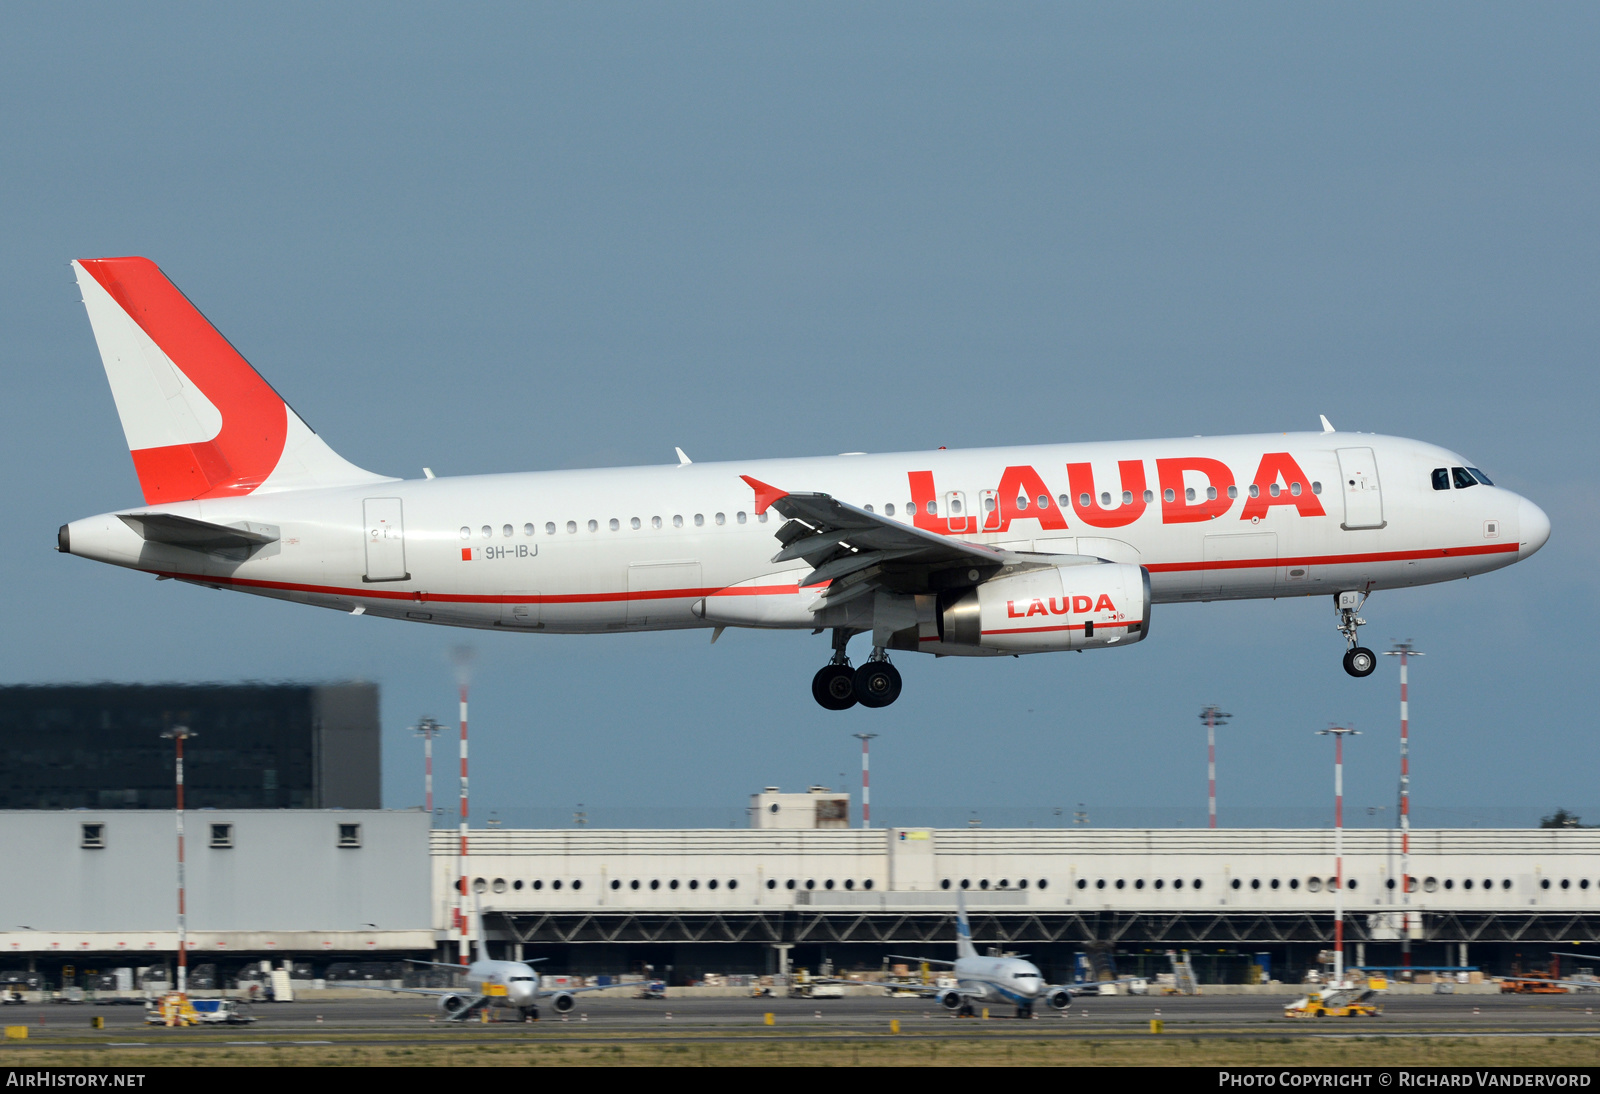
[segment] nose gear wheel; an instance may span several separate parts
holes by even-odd
[[[1355,591],[1334,594],[1338,620],[1335,626],[1347,641],[1347,650],[1343,659],[1343,667],[1351,677],[1362,678],[1371,675],[1376,665],[1376,657],[1372,650],[1359,645],[1358,629],[1367,622],[1357,614],[1367,598],[1366,594]]]

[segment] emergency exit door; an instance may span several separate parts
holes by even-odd
[[[364,513],[366,544],[366,571],[363,581],[374,582],[408,580],[410,576],[406,569],[401,499],[396,498],[364,499]]]

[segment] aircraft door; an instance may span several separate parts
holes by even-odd
[[[1345,517],[1341,527],[1348,530],[1385,527],[1380,486],[1373,449],[1364,448],[1342,448],[1337,450],[1341,474],[1341,492],[1344,498]]]
[[[980,491],[978,498],[979,511],[976,515],[981,524],[979,530],[987,532],[999,531],[1001,524],[1001,518],[997,492],[993,489]]]
[[[410,579],[406,567],[401,498],[369,498],[363,502],[366,544],[365,549],[366,571],[363,580],[369,583]]]
[[[977,530],[977,519],[968,511],[964,491],[951,491],[944,495],[945,513],[949,532],[956,534],[966,534]]]

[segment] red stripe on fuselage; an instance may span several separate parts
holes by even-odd
[[[354,599],[496,604],[519,603],[574,604],[727,596],[792,595],[799,591],[795,585],[695,588],[607,593],[518,595],[441,593],[365,588],[360,589],[168,571],[147,571],[158,576],[204,584],[282,591],[314,593]],[[1153,564],[1147,567],[1152,573],[1304,565],[1327,565],[1418,560],[1515,552],[1520,546],[1513,543],[1410,551],[1291,558],[1287,559]]]
[[[1298,565],[1333,565],[1435,559],[1456,556],[1471,556],[1502,553],[1514,553],[1520,549],[1516,542],[1414,551],[1378,552],[1339,555],[1294,557],[1273,559],[1210,561],[1147,564],[1145,568],[1152,573],[1237,569]]]

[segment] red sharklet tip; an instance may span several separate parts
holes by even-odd
[[[788,492],[769,485],[751,477],[742,475],[741,477],[753,490],[755,494],[755,510],[758,515],[763,514],[772,504],[781,499],[788,496]]]

